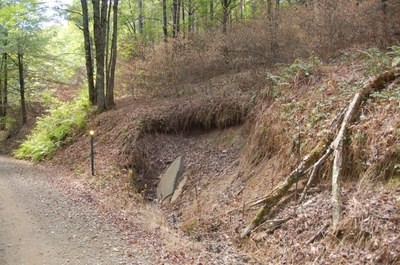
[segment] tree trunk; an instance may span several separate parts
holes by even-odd
[[[177,22],[176,21],[177,27],[177,35],[179,35],[180,31],[180,17],[181,11],[180,13],[182,0],[178,0],[177,3],[178,4],[177,7],[177,18],[176,16]]]
[[[109,4],[106,22],[106,29],[105,36],[106,40],[105,49],[105,90],[106,96],[105,101],[106,109],[108,108],[107,99],[108,95],[107,95],[109,88],[110,78],[111,62],[112,58],[111,58],[110,54],[112,47],[110,47],[110,38],[111,30],[110,32],[111,22],[111,21],[112,1],[109,1],[108,4]]]
[[[81,0],[82,11],[83,17],[83,25],[84,45],[85,55],[86,69],[88,81],[89,100],[92,106],[97,104],[97,94],[95,90],[94,79],[94,71],[93,60],[92,47],[90,38],[89,21],[87,2],[86,0]]]
[[[210,15],[210,21],[212,22],[214,19],[214,4],[213,0],[210,0],[210,11],[209,9]]]
[[[25,93],[24,71],[23,56],[23,52],[20,50],[18,53],[18,65],[19,73],[20,93],[20,100],[21,106],[22,120],[22,124],[25,124],[27,121],[27,114],[26,110]]]
[[[178,25],[177,25],[179,13],[178,12],[178,1],[180,0],[173,0],[172,9],[173,15],[172,13],[173,23],[172,25],[173,27],[172,37],[175,38],[177,37],[178,31]]]
[[[222,9],[223,13],[222,26],[222,31],[225,35],[227,32],[227,26],[229,18],[229,8],[231,1],[232,0],[222,0]]]
[[[185,24],[186,20],[185,7],[184,0],[180,0],[182,1],[181,3],[182,7],[181,5],[182,13],[182,23],[184,38],[186,34],[186,32]]]
[[[188,5],[188,32],[192,32],[194,29],[194,9],[192,0],[189,0]]]
[[[345,147],[345,141],[348,128],[353,120],[358,116],[361,104],[373,93],[383,89],[387,83],[398,77],[400,71],[400,67],[395,69],[385,72],[366,84],[353,98],[349,105],[343,120],[339,131],[335,139],[332,143],[332,147],[334,154],[334,158],[332,172],[332,199],[333,213],[332,211],[333,226],[335,229],[340,220],[343,207],[341,197],[341,182],[343,167],[343,151]]]
[[[5,129],[4,122],[4,118],[5,116],[3,112],[3,81],[2,77],[3,71],[4,61],[4,57],[2,57],[2,59],[0,63],[0,131]]]
[[[166,5],[167,7],[166,0],[162,0],[163,17],[163,29],[164,37],[164,41],[167,41],[168,36],[167,23],[167,12],[166,12],[167,10]]]
[[[117,28],[118,16],[118,4],[119,0],[115,0],[114,2],[113,9],[113,31],[112,38],[111,55],[109,69],[108,71],[109,75],[106,90],[106,105],[108,109],[114,106],[115,105],[114,98],[114,90],[115,72],[117,56],[117,34],[118,26]]]
[[[143,33],[143,7],[142,0],[137,0],[138,8],[138,26],[139,34],[142,35]],[[115,3],[114,4],[115,6]]]
[[[3,65],[4,63],[3,72],[4,72],[3,79],[4,77],[1,98],[1,102],[2,106],[1,115],[0,120],[1,118],[0,125],[0,129],[5,130],[6,128],[6,121],[8,105],[8,54],[4,52],[3,57]]]
[[[97,102],[97,108],[98,112],[103,112],[105,109],[105,98],[104,83],[105,77],[104,79],[105,44],[105,28],[107,3],[106,1],[102,1],[101,12],[100,11],[100,0],[92,0],[93,5],[94,23],[94,37],[96,56],[96,80]]]

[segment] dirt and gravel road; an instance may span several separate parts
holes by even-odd
[[[142,248],[129,245],[120,232],[113,226],[104,221],[95,210],[80,202],[73,201],[49,184],[44,176],[51,173],[31,164],[0,156],[0,264],[4,265],[73,264],[155,264],[153,256]]]

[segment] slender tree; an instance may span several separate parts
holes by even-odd
[[[22,122],[24,125],[27,121],[26,103],[25,96],[25,86],[24,59],[24,52],[22,48],[21,47],[18,51],[18,56],[17,54],[18,62],[19,81],[20,87],[20,102],[21,106]]]
[[[105,109],[105,97],[104,84],[105,80],[104,75],[105,50],[105,29],[103,25],[106,21],[106,15],[107,1],[102,1],[103,5],[100,5],[100,0],[92,0],[93,5],[94,31],[95,54],[96,60],[96,80],[97,104],[97,108],[99,112],[103,112]]]
[[[138,26],[139,34],[142,35],[143,33],[143,4],[142,0],[137,0],[138,10]]]
[[[168,36],[167,21],[167,2],[166,0],[162,0],[163,19],[163,27],[164,41],[167,41]]]
[[[82,29],[84,37],[84,44],[85,56],[86,68],[88,83],[89,100],[92,105],[96,105],[97,103],[97,94],[95,90],[94,80],[94,76],[93,55],[91,41],[89,26],[89,18],[88,11],[87,0],[81,0],[82,11],[83,21],[83,25]]]
[[[111,108],[115,105],[114,98],[114,91],[115,71],[117,59],[117,39],[118,33],[117,35],[118,17],[118,0],[114,0],[113,11],[113,32],[112,37],[111,52],[111,56],[109,64],[107,67],[108,68],[107,75],[107,81],[106,100],[106,104],[107,108]]]

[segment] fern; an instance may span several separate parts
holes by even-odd
[[[75,131],[86,127],[87,123],[87,115],[89,111],[89,106],[87,93],[81,92],[77,99],[72,102],[62,103],[53,109],[49,110],[47,115],[44,116],[37,119],[36,126],[29,137],[26,139],[14,153],[17,158],[24,159],[29,159],[33,161],[39,161],[52,156],[56,150],[68,141],[68,138],[72,137]]]

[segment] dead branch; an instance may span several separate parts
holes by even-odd
[[[288,217],[284,219],[279,219],[269,220],[265,221],[265,225],[263,225],[262,227],[260,226],[256,229],[264,228],[265,230],[255,235],[255,236],[251,238],[256,241],[260,241],[267,237],[268,234],[273,232],[276,229],[280,227],[285,223],[291,219],[292,219],[292,217]]]
[[[323,156],[312,166],[312,170],[310,174],[310,176],[301,196],[299,200],[299,203],[301,203],[304,199],[305,196],[319,169],[325,162],[332,152],[333,151],[332,148],[328,148]]]
[[[348,128],[351,123],[358,115],[361,104],[373,93],[383,89],[387,83],[396,79],[400,71],[400,67],[392,70],[387,71],[376,77],[365,85],[363,87],[360,91],[356,93],[348,107],[339,131],[335,139],[330,146],[332,147],[334,156],[332,174],[332,199],[333,211],[332,213],[334,229],[340,220],[340,216],[342,212],[341,191],[341,186],[340,186],[343,167],[342,165],[343,161],[344,140],[346,136]]]
[[[307,244],[313,243],[313,242],[321,236],[323,236],[323,235],[328,228],[329,228],[329,224],[325,224],[322,228],[317,231],[317,233],[312,236],[306,243]]]
[[[378,76],[366,84],[353,98],[349,105],[341,123],[340,129],[333,141],[329,144],[331,137],[328,137],[319,143],[310,154],[305,157],[300,164],[273,193],[266,197],[261,201],[256,202],[265,204],[260,210],[252,221],[242,232],[240,236],[243,238],[249,235],[251,231],[264,222],[266,217],[270,212],[273,207],[278,204],[293,184],[306,174],[310,170],[312,170],[310,177],[314,178],[317,170],[327,159],[332,152],[334,155],[332,177],[333,227],[339,222],[342,210],[341,197],[341,190],[340,186],[343,156],[344,141],[348,127],[358,114],[361,104],[373,93],[383,89],[387,83],[396,79],[400,73],[400,67],[387,71]]]
[[[252,230],[264,222],[264,218],[268,215],[271,210],[280,200],[284,196],[294,183],[300,179],[310,167],[326,150],[329,146],[329,141],[330,137],[328,137],[323,140],[305,157],[297,168],[291,172],[291,173],[286,179],[284,183],[280,185],[278,189],[273,193],[265,198],[263,201],[264,205],[252,221],[242,232],[240,236],[243,238],[249,235]]]

